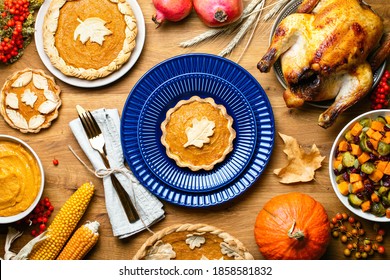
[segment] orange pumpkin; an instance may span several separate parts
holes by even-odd
[[[263,257],[270,260],[289,259],[301,260],[318,259],[325,253],[330,240],[330,227],[327,214],[323,206],[317,201],[310,196],[299,192],[294,192],[276,196],[267,202],[257,216],[254,230],[256,242]]]

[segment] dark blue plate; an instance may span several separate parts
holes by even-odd
[[[238,196],[248,189],[261,175],[269,160],[273,149],[275,132],[274,118],[271,106],[265,92],[255,78],[247,71],[236,63],[221,57],[209,54],[187,54],[171,58],[153,67],[136,83],[129,95],[122,111],[121,128],[121,138],[124,155],[126,160],[137,179],[148,189],[157,196],[173,204],[190,207],[205,207],[217,205],[228,201]],[[180,188],[174,187],[166,183],[164,178],[159,178],[159,174],[149,166],[156,165],[150,155],[145,154],[145,147],[141,148],[144,143],[138,139],[140,135],[153,134],[149,139],[158,138],[155,134],[162,132],[148,130],[148,123],[143,118],[154,111],[151,100],[158,100],[157,95],[153,98],[153,93],[159,91],[159,88],[170,80],[186,74],[204,74],[204,77],[214,76],[236,90],[233,98],[240,95],[244,97],[239,99],[245,109],[248,103],[254,117],[256,138],[253,148],[251,143],[247,143],[246,152],[253,149],[253,153],[246,162],[244,167],[239,174],[231,176],[230,183],[225,182],[223,186],[214,186],[209,189],[198,190],[194,183],[195,191],[185,185]],[[229,98],[216,98],[216,102],[221,103],[227,107],[229,113],[233,115],[237,114],[232,109],[233,104],[229,103]],[[176,100],[165,100],[167,106],[160,110],[165,112],[177,103],[178,99],[185,99],[187,95],[178,95]],[[165,150],[160,147],[160,157],[165,157]],[[248,121],[251,122],[251,114],[248,114]],[[148,103],[150,108],[146,110],[145,107]],[[156,145],[162,145],[159,140]],[[204,97],[211,93],[204,93]],[[229,158],[233,157],[233,152]]]
[[[165,82],[156,89],[146,101],[139,118],[138,133],[139,146],[145,162],[149,168],[162,182],[180,190],[191,192],[202,192],[214,190],[224,186],[236,178],[244,170],[253,154],[257,135],[255,118],[249,103],[241,92],[228,82],[214,75],[202,73],[190,73],[177,76]],[[212,97],[216,103],[224,106],[229,114],[233,119],[233,127],[236,131],[236,137],[233,151],[227,155],[224,161],[218,164],[210,171],[192,171],[188,168],[179,167],[174,160],[168,157],[164,147],[161,143],[162,132],[160,128],[161,123],[165,120],[167,111],[183,99],[188,99],[195,95],[203,98]]]

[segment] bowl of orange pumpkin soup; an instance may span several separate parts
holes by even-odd
[[[0,220],[0,224],[12,223],[21,219],[28,215],[35,207],[39,201],[44,188],[44,172],[42,164],[39,158],[33,149],[25,142],[15,137],[0,134]]]

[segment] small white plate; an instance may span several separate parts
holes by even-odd
[[[38,53],[42,61],[49,71],[56,77],[64,82],[74,86],[86,88],[93,88],[103,86],[112,83],[123,76],[131,69],[138,59],[142,51],[145,40],[145,22],[142,11],[136,0],[127,0],[133,11],[137,21],[137,27],[138,31],[136,39],[136,45],[130,57],[129,61],[124,64],[121,68],[106,77],[94,80],[87,80],[74,77],[66,76],[51,64],[49,57],[46,54],[43,47],[43,35],[42,30],[44,19],[50,5],[51,1],[47,0],[42,5],[38,11],[35,26],[35,42]]]

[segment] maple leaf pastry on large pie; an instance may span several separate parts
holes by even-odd
[[[0,111],[6,122],[13,128],[17,129],[23,133],[37,133],[43,128],[48,128],[51,124],[58,116],[58,110],[61,105],[60,92],[60,88],[55,82],[54,78],[45,74],[42,70],[28,68],[16,72],[9,76],[3,86],[0,93]]]
[[[194,96],[189,99],[179,101],[176,106],[168,110],[166,114],[166,119],[162,122],[161,127],[162,133],[161,142],[165,146],[168,157],[174,159],[177,165],[181,167],[189,167],[192,171],[205,170],[212,170],[216,164],[222,162],[225,158],[227,154],[233,150],[233,141],[236,137],[236,133],[232,126],[233,122],[233,118],[227,113],[226,108],[222,105],[216,104],[213,98],[201,98],[198,96]]]
[[[129,59],[135,47],[137,31],[136,19],[130,5],[124,0],[53,0],[50,4],[47,14],[45,16],[43,26],[43,44],[44,50],[53,66],[60,70],[64,75],[76,77],[81,79],[92,80],[105,77],[122,67]]]

